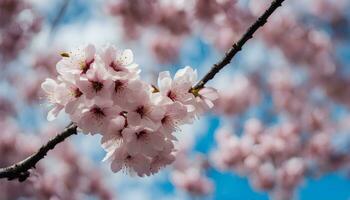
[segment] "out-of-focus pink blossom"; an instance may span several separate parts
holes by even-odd
[[[207,178],[202,176],[200,172],[196,169],[190,168],[183,172],[175,171],[172,176],[172,180],[175,185],[180,188],[190,193],[197,195],[206,195],[212,192],[213,188],[212,182],[207,179]]]
[[[214,186],[211,180],[205,175],[205,171],[208,167],[206,161],[200,155],[193,159],[189,157],[189,150],[190,146],[181,140],[178,147],[178,150],[175,155],[176,159],[174,165],[174,170],[171,175],[171,182],[178,188],[194,196],[199,196],[208,195],[212,193],[214,189]]]
[[[0,96],[0,119],[3,120],[11,116],[15,116],[17,113],[16,108],[15,108],[13,103],[8,99],[2,96]]]
[[[60,147],[50,152],[50,156],[37,164],[35,169],[31,169],[32,176],[22,183],[14,181],[3,182],[0,186],[0,199],[15,199],[26,198],[43,200],[46,199],[80,199],[90,195],[94,196],[99,199],[108,200],[116,199],[115,194],[108,185],[105,178],[97,168],[88,160],[80,155],[74,148],[72,144],[67,142],[60,145]],[[41,138],[37,136],[22,133],[10,120],[5,120],[0,122],[3,131],[0,137],[0,155],[2,155],[0,162],[1,167],[7,166],[22,159],[36,151],[40,144],[41,139],[51,137],[52,134],[56,134],[60,129],[52,127],[43,128]]]
[[[33,10],[31,6],[28,2],[21,0],[1,0],[0,3],[0,59],[1,63],[0,67],[4,67],[6,63],[16,58],[24,48],[28,46],[33,36],[40,30],[41,26],[41,20],[37,12]]]
[[[260,93],[253,79],[248,77],[242,76],[238,76],[232,79],[230,84],[230,88],[225,88],[219,91],[219,98],[215,102],[215,108],[218,113],[229,114],[227,115],[238,114],[244,112],[247,108],[257,103],[259,99]]]
[[[263,127],[261,122],[256,119],[250,119],[245,126],[244,133],[240,137],[230,133],[229,129],[225,128],[219,129],[216,136],[216,140],[218,144],[217,150],[212,153],[212,164],[221,170],[231,170],[241,175],[248,177],[253,187],[259,190],[268,191],[277,199],[290,199],[295,189],[303,180],[307,176],[317,175],[346,166],[350,156],[337,151],[337,147],[332,142],[332,137],[339,137],[342,135],[329,132],[331,130],[329,126],[323,126],[316,130],[311,128],[313,125],[307,122],[298,122],[304,125],[298,125],[288,122],[270,127]],[[314,131],[306,134],[305,136],[306,131]],[[311,173],[315,171],[319,173]]]
[[[179,53],[179,46],[182,40],[178,37],[168,36],[167,37],[165,33],[161,38],[157,37],[153,39],[150,46],[153,53],[156,57],[159,62],[162,63],[167,63],[175,61],[178,57]]]

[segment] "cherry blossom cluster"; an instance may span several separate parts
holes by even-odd
[[[151,39],[146,41],[153,41],[148,45],[161,63],[174,61],[178,55],[181,42],[185,41],[186,36],[195,35],[200,35],[202,39],[213,44],[220,49],[225,50],[230,47],[233,41],[237,41],[246,29],[269,5],[271,1],[250,0],[247,7],[234,0],[223,0],[160,1],[162,0],[140,1],[110,0],[107,6],[109,13],[121,21],[126,36],[137,38],[147,34],[143,34],[148,30],[156,31],[163,35],[163,39]],[[343,68],[335,59],[334,48],[339,39],[346,38],[346,33],[340,31],[346,30],[348,22],[345,8],[350,4],[346,1],[315,0],[309,1],[304,0],[288,4],[279,15],[272,16],[269,22],[256,37],[269,46],[276,48],[282,52],[292,66],[303,66],[308,72],[314,85],[320,85],[329,96],[340,103],[348,105],[348,92],[341,92],[342,86],[350,82],[347,78],[341,76]],[[311,15],[318,18],[318,23],[332,27],[337,37],[329,37],[329,34],[320,27],[309,26],[304,20]]]
[[[288,124],[277,127],[271,128],[271,130],[264,130],[260,121],[253,119],[247,122],[245,132],[243,136],[239,137],[233,134],[228,129],[221,129],[217,132],[216,139],[218,143],[218,148],[213,154],[213,162],[220,170],[232,170],[239,174],[248,176],[254,188],[266,191],[278,190],[282,190],[290,195],[294,188],[297,186],[304,176],[305,170],[305,165],[304,160],[299,157],[298,153],[301,146],[301,142],[295,128],[292,124]],[[277,194],[283,194],[281,192]]]
[[[0,199],[36,199],[40,200],[53,199],[84,199],[91,195],[98,199],[107,200],[111,200],[116,199],[116,195],[108,185],[105,176],[102,174],[100,169],[93,165],[91,161],[77,152],[71,143],[67,142],[62,144],[61,148],[57,148],[51,152],[49,157],[36,165],[36,168],[31,171],[33,175],[24,182],[12,181],[5,181],[0,184]],[[42,142],[42,138],[46,139],[60,131],[59,128],[47,127],[41,130],[40,137],[30,134],[26,134],[20,131],[18,127],[9,118],[0,122],[2,129],[2,134],[0,134],[0,167],[8,166],[35,152]],[[52,164],[55,166],[53,170]]]
[[[238,33],[242,33],[247,26],[247,20],[252,20],[254,19],[236,5],[236,0],[200,0],[178,1],[148,0],[147,1],[139,0],[133,1],[121,0],[109,0],[106,7],[110,15],[116,17],[122,25],[126,37],[130,39],[135,39],[141,37],[148,29],[153,29],[162,34],[163,39],[159,40],[158,36],[151,39],[150,47],[156,57],[161,63],[174,61],[177,57],[180,46],[179,44],[185,41],[185,37],[198,32],[203,35],[208,41],[212,41],[216,45],[225,49],[230,46],[232,42],[240,36]],[[225,37],[225,42],[229,41],[228,43],[218,42]],[[165,51],[158,51],[162,47]]]
[[[12,116],[16,116],[17,112],[15,107],[13,103],[12,103],[10,99],[0,95],[0,120],[5,120],[7,117]]]
[[[249,178],[252,185],[255,189],[269,192],[276,199],[292,199],[295,190],[305,177],[317,177],[335,170],[345,170],[350,166],[349,147],[350,143],[349,132],[349,116],[342,116],[340,121],[331,116],[331,108],[329,99],[316,99],[310,94],[310,80],[301,81],[295,78],[295,72],[287,67],[274,70],[270,70],[267,79],[268,90],[261,90],[260,92],[270,95],[273,103],[271,108],[264,113],[264,119],[267,125],[255,118],[249,120],[244,123],[244,130],[236,129],[239,136],[232,134],[233,130],[227,127],[221,128],[216,134],[218,146],[212,155],[212,165],[221,170],[229,170]],[[278,117],[278,122],[271,125],[269,119],[265,116]]]
[[[229,115],[240,114],[246,111],[250,107],[258,102],[260,98],[260,91],[256,82],[253,76],[248,77],[246,76],[240,75],[234,77],[231,81],[230,86],[231,84],[230,90],[225,89],[219,90],[219,98],[215,102],[215,111],[219,114],[224,114]]]
[[[214,186],[211,180],[206,176],[205,177],[205,172],[208,166],[206,161],[203,156],[199,155],[193,159],[190,157],[189,153],[190,149],[190,145],[181,142],[177,148],[176,156],[176,160],[173,165],[173,170],[171,176],[171,182],[178,188],[194,196],[199,196],[208,195],[212,193],[214,189]]]
[[[349,93],[342,90],[342,86],[348,84],[350,81],[343,73],[346,67],[336,60],[337,55],[335,50],[339,41],[343,37],[331,37],[326,31],[321,28],[313,28],[302,22],[305,13],[301,13],[291,18],[291,13],[297,12],[296,8],[291,7],[290,9],[285,8],[285,12],[278,17],[272,17],[269,24],[266,25],[259,36],[269,47],[273,47],[279,49],[283,54],[290,65],[294,67],[301,67],[308,75],[310,84],[314,88],[321,88],[331,98],[337,102],[349,106],[348,101]],[[346,17],[344,8],[350,3],[344,1],[334,2],[326,0],[316,0],[305,2],[297,2],[303,5],[307,4],[306,8],[320,18],[320,22],[324,23],[330,26],[336,26],[337,19]],[[258,9],[264,9],[267,5],[266,3],[259,4],[253,3],[252,10]],[[324,15],[320,16],[319,13],[327,7],[327,13],[332,16]],[[335,29],[335,34],[340,30]]]
[[[161,168],[173,162],[174,158],[173,154],[175,149],[173,143],[176,139],[173,135],[174,131],[178,130],[180,125],[191,122],[197,117],[212,107],[217,95],[214,88],[205,88],[195,90],[191,88],[197,80],[197,72],[190,67],[186,67],[177,71],[173,79],[168,72],[160,72],[158,79],[158,87],[148,84],[140,79],[138,66],[133,61],[133,54],[131,50],[120,50],[110,45],[97,51],[92,44],[67,53],[62,53],[63,58],[57,63],[58,76],[56,80],[47,79],[42,83],[42,87],[46,94],[49,101],[53,106],[48,115],[48,120],[53,120],[61,110],[65,111],[74,123],[86,134],[102,134],[102,146],[107,152],[105,159],[110,161],[112,171],[117,172],[121,170],[135,173],[140,176],[155,174]]]
[[[269,127],[265,127],[258,119],[252,118],[246,122],[244,132],[241,137],[234,134],[227,127],[219,129],[216,136],[216,140],[218,144],[217,150],[212,153],[212,164],[222,170],[231,170],[243,176],[247,176],[254,188],[264,191],[268,191],[276,199],[291,199],[297,186],[302,182],[305,176],[309,177],[318,176],[327,172],[343,168],[349,165],[350,158],[345,146],[345,150],[337,141],[342,140],[347,146],[350,142],[347,133],[337,133],[327,132],[327,128],[321,131],[315,131],[310,135],[303,135],[303,127],[292,122],[288,122]]]
[[[40,30],[41,26],[41,20],[37,13],[33,10],[31,6],[27,1],[23,0],[0,0],[0,60],[2,63],[0,66],[1,67],[5,66],[3,64],[16,58],[19,52],[28,45],[34,34]]]

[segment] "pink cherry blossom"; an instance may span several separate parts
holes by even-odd
[[[162,151],[158,152],[158,154],[153,157],[151,161],[150,168],[150,172],[153,174],[157,173],[160,169],[168,165],[173,163],[175,160],[175,156],[173,155],[174,147],[173,143],[171,141],[167,140],[165,140],[164,146]]]
[[[131,174],[135,173],[139,176],[149,175],[150,164],[150,160],[145,156],[141,154],[135,154],[133,155],[128,152],[128,148],[123,145],[116,148],[111,151],[110,150],[104,159],[105,160],[110,160],[111,162],[111,168],[113,172],[117,172],[121,170],[125,170],[126,172]]]
[[[98,133],[105,130],[109,124],[109,120],[115,117],[115,115],[122,112],[121,108],[117,106],[109,107],[111,106],[101,106],[94,104],[90,106],[84,107],[80,109],[73,115],[72,116],[72,120],[76,122],[78,126],[82,129],[84,133],[89,133],[93,134]]]
[[[181,44],[181,39],[177,37],[175,37],[169,34],[164,33],[163,32],[162,37],[155,37],[151,42],[150,47],[153,53],[159,62],[162,64],[175,62],[178,57],[179,53],[179,44]]]
[[[110,99],[112,88],[113,83],[112,78],[110,75],[103,66],[99,65],[95,65],[86,73],[86,77],[82,77],[77,81],[77,85],[80,90],[85,96],[88,100],[94,98],[96,103],[99,104],[112,104],[111,100]]]
[[[254,174],[252,177],[252,184],[257,188],[265,190],[269,190],[273,188],[275,184],[275,178],[276,174],[274,166],[271,163],[267,162],[265,163],[263,163]]]
[[[178,144],[178,149],[175,153],[176,158],[175,162],[173,166],[173,171],[171,175],[171,182],[178,188],[194,196],[199,196],[208,195],[213,192],[214,186],[212,182],[205,174],[207,167],[208,169],[209,164],[202,155],[196,155],[196,157],[191,157],[189,153],[191,146],[191,141],[187,141],[181,140]]]
[[[82,74],[86,74],[88,70],[92,67],[92,65],[95,61],[95,53],[96,51],[94,46],[90,44],[88,45],[80,48],[74,51],[70,52],[59,61],[56,66],[58,73],[63,76],[66,80],[71,81],[72,81],[78,76]]]
[[[138,128],[125,128],[122,133],[125,137],[125,141],[127,146],[129,146],[128,152],[133,155],[136,154],[142,154],[146,156],[152,156],[156,155],[158,151],[160,151],[164,148],[163,144],[164,136],[159,132],[154,132],[151,130],[146,128],[140,127],[136,127]]]
[[[0,66],[1,70],[10,66],[7,64],[19,57],[24,50],[30,46],[31,42],[39,32],[41,28],[43,22],[42,17],[38,11],[31,4],[31,2],[19,0],[10,1],[8,0],[1,0],[0,3],[0,56],[1,64]],[[25,13],[27,15],[22,15]]]
[[[191,123],[195,117],[212,108],[213,102],[217,97],[216,90],[208,87],[197,90],[192,89],[197,80],[197,72],[188,66],[177,71],[173,79],[168,71],[160,73],[158,81],[159,89],[141,80],[137,66],[133,61],[133,54],[131,50],[119,50],[113,46],[107,46],[102,50],[95,50],[94,46],[90,45],[81,50],[77,50],[70,53],[62,54],[63,58],[57,65],[58,75],[56,80],[48,79],[41,85],[54,108],[49,113],[50,119],[57,116],[60,110],[64,109],[74,123],[86,134],[102,134],[101,146],[108,152],[105,159],[111,162],[112,171],[116,172],[125,169],[129,172],[134,172],[140,176],[155,174],[162,168],[174,162],[175,147],[173,142],[177,140],[173,134],[180,129],[181,124]]]
[[[113,84],[112,99],[114,102],[116,104],[124,107],[130,104],[130,101],[134,98],[134,94],[138,92],[140,89],[144,87],[144,83],[141,81],[137,79],[130,79],[127,77],[123,78],[119,78],[115,80],[114,80]]]
[[[187,110],[186,106],[185,106],[178,102],[173,102],[175,103],[164,105],[165,113],[162,119],[161,120],[161,127],[158,129],[165,134],[174,132],[174,131],[178,130],[180,125],[186,122]]]
[[[55,80],[51,79],[47,79],[43,82],[41,86],[45,92],[46,92],[48,101],[53,105],[51,106],[53,106],[48,115],[47,118],[50,121],[54,120],[62,109],[63,109],[66,103],[68,95],[69,95],[65,89],[64,83],[57,83]]]
[[[111,200],[116,198],[115,192],[107,181],[107,177],[104,176],[101,168],[93,164],[93,162],[79,152],[75,144],[68,141],[61,144],[61,148],[54,149],[46,159],[44,159],[36,165],[36,168],[31,170],[32,175],[25,182],[7,181],[0,184],[0,199],[19,199],[23,198],[28,199],[79,199],[83,196],[92,195],[98,199]],[[0,161],[0,166],[7,166],[35,152],[42,142],[56,134],[61,129],[58,127],[49,126],[41,128],[39,135],[35,135],[24,132],[11,120],[8,119],[0,122],[3,131],[0,137],[0,150],[2,157]],[[55,170],[51,170],[54,164]]]
[[[127,116],[129,124],[135,126],[140,126],[147,127],[153,130],[157,130],[159,128],[160,124],[160,120],[163,118],[164,114],[164,109],[161,107],[155,105],[151,96],[152,94],[150,90],[145,89],[147,90],[142,90],[137,94],[135,94],[133,101],[129,104],[128,108],[128,112]]]
[[[213,188],[212,182],[210,182],[207,178],[203,177],[197,169],[191,169],[191,168],[183,172],[174,172],[172,179],[173,182],[176,186],[196,195],[204,195],[208,194],[212,192]]]
[[[106,129],[105,134],[103,134],[103,136],[101,140],[102,145],[104,145],[106,143],[111,143],[109,142],[116,143],[121,143],[125,139],[125,135],[123,138],[123,130],[127,125],[126,121],[126,117],[121,113],[121,114],[117,116],[110,120],[108,127]]]
[[[218,94],[216,90],[216,89],[210,87],[206,87],[204,88],[199,90],[198,93],[197,97],[195,99],[196,104],[195,105],[197,114],[201,114],[213,108],[214,107],[214,103],[213,102],[219,98]]]
[[[190,68],[189,67],[185,67],[185,68],[178,71],[175,75],[174,80],[172,80],[172,79],[169,72],[161,72],[158,79],[158,84],[160,92],[163,96],[166,99],[170,102],[171,101],[176,101],[180,102],[184,104],[194,98],[193,93],[192,95],[189,91],[191,88],[195,83],[194,81],[197,79],[197,73]]]
[[[101,56],[103,60],[103,61],[107,67],[108,72],[118,77],[118,78],[127,76],[127,78],[131,78],[137,76],[139,72],[139,71],[137,67],[139,66],[134,63],[133,62],[133,54],[131,50],[129,49],[121,51],[123,52],[118,52],[116,48],[113,46],[108,46],[104,51],[102,55]]]

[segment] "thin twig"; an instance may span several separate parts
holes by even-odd
[[[196,90],[203,88],[206,83],[210,80],[213,79],[216,74],[227,65],[228,65],[236,54],[241,50],[243,46],[248,40],[252,38],[255,32],[267,22],[267,20],[270,16],[277,8],[281,6],[284,0],[274,0],[271,4],[269,8],[263,13],[247,31],[237,43],[233,44],[233,46],[226,52],[224,57],[218,63],[214,64],[210,71],[192,88]]]
[[[70,0],[64,0],[60,9],[58,12],[57,16],[54,19],[51,27],[51,31],[54,31],[64,16],[70,2]]]
[[[27,158],[11,166],[4,168],[0,168],[0,178],[6,178],[9,180],[18,179],[19,181],[23,181],[27,179],[30,175],[29,169],[35,168],[35,166],[40,160],[44,158],[48,151],[54,148],[58,144],[64,141],[64,140],[72,135],[77,134],[77,126],[72,123],[68,125],[64,131],[56,136],[52,139],[46,144],[41,147],[38,151]],[[214,65],[210,71],[192,88],[196,90],[203,88],[206,83],[210,80],[224,67],[231,62],[232,58],[241,50],[243,46],[248,40],[252,38],[254,33],[262,26],[266,23],[269,16],[281,5],[284,0],[274,0],[271,5],[257,21],[252,25],[238,42],[234,44],[230,50],[226,52],[225,56],[221,61]]]
[[[55,148],[56,145],[64,141],[64,140],[72,135],[77,134],[77,126],[72,123],[67,126],[63,132],[57,135],[40,148],[38,151],[25,159],[11,166],[5,168],[1,168],[0,171],[0,178],[6,178],[9,180],[17,179],[21,182],[26,180],[29,176],[30,174],[29,170],[35,167],[38,162],[45,157],[48,152],[49,151]]]

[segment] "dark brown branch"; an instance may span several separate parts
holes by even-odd
[[[203,88],[206,83],[210,80],[213,79],[216,74],[227,65],[228,65],[236,54],[241,50],[243,46],[248,40],[252,38],[255,32],[267,22],[267,20],[276,9],[281,6],[284,1],[285,0],[274,0],[271,4],[269,8],[263,13],[247,31],[237,43],[233,44],[233,46],[226,52],[224,58],[223,56],[222,60],[215,64],[213,66],[209,72],[192,88],[196,90]]]
[[[71,123],[64,131],[56,136],[52,139],[46,144],[39,149],[39,151],[33,154],[29,157],[11,166],[4,168],[0,168],[0,178],[6,178],[9,180],[18,179],[19,181],[23,181],[27,179],[30,174],[29,170],[36,167],[35,166],[40,160],[44,158],[48,151],[52,149],[58,144],[64,141],[64,140],[72,135],[77,134],[77,126]],[[203,88],[206,83],[210,80],[223,68],[230,63],[233,57],[241,50],[243,46],[248,40],[252,38],[254,33],[262,26],[266,23],[269,16],[281,5],[284,0],[274,0],[269,8],[265,12],[247,31],[239,41],[233,45],[231,49],[226,53],[224,58],[220,62],[216,63],[208,73],[195,85],[193,89],[195,90]]]
[[[38,162],[45,157],[48,152],[49,151],[55,148],[56,145],[64,141],[64,140],[72,135],[77,134],[77,126],[72,123],[71,124],[67,126],[63,132],[57,135],[40,148],[38,151],[25,159],[11,166],[5,168],[1,168],[0,171],[0,178],[6,178],[9,180],[17,179],[21,182],[26,180],[29,176],[30,174],[29,170],[35,167]]]

